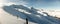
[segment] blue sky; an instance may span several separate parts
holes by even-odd
[[[32,6],[35,8],[40,8],[49,9],[53,9],[51,8],[56,9],[60,9],[60,0],[6,0],[6,2],[13,2],[13,3],[25,5],[29,7]]]

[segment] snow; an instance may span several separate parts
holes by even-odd
[[[60,18],[60,10],[49,10],[43,9],[43,11],[40,9],[38,9],[40,13],[41,12],[46,12],[50,15],[54,17],[57,16],[55,17]]]

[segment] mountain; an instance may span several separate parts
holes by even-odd
[[[42,12],[37,9],[36,9],[32,7],[31,8],[30,10],[29,8],[22,5],[11,5],[9,6],[5,6],[2,8],[1,9],[2,12],[0,13],[1,19],[1,24],[26,24],[26,17],[28,19],[28,23],[30,24],[60,24],[59,21],[60,23],[60,20],[55,18],[52,16],[51,16],[46,12]]]
[[[60,18],[60,11],[58,10],[53,10],[41,9],[37,9],[41,12],[46,12],[50,15],[54,17]]]

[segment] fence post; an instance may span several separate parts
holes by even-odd
[[[28,19],[26,17],[26,24],[28,24]]]

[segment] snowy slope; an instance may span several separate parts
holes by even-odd
[[[60,10],[53,10],[41,9],[37,9],[42,12],[46,12],[50,15],[54,17],[60,18]]]
[[[8,6],[4,6],[4,7],[0,9],[1,10],[0,13],[0,17],[1,21],[0,19],[1,23],[2,24],[25,24],[26,22],[26,20],[24,19],[28,18],[29,24],[60,24],[59,22],[60,22],[59,20],[47,14],[49,13],[45,12],[41,12],[38,10],[33,8],[33,7],[30,9],[22,5],[12,5]]]

